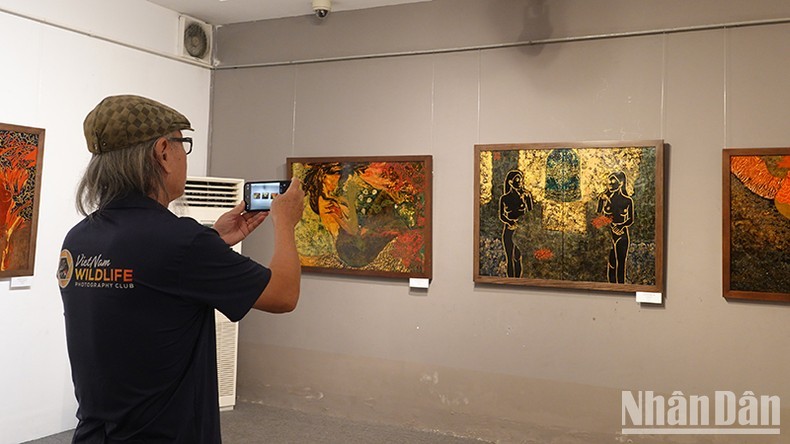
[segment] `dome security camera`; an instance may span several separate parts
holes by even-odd
[[[331,0],[312,0],[312,7],[315,14],[317,18],[322,19],[326,17],[331,11]]]

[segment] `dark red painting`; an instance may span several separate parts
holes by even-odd
[[[33,274],[35,254],[35,245],[44,138],[45,129],[4,124],[0,124],[0,277],[28,276]]]

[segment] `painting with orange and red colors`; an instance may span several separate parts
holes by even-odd
[[[475,233],[474,282],[483,283],[588,289],[592,290],[661,292],[663,287],[663,140],[631,141],[475,145]]]
[[[295,231],[297,249],[303,270],[307,271],[398,278],[432,278],[432,225],[431,220],[432,156],[376,156],[372,157],[287,158],[290,177],[300,179],[305,195],[303,216]]]
[[[790,302],[790,148],[760,148],[756,149],[724,149],[723,154],[723,284],[724,296],[728,298]]]
[[[0,124],[0,277],[28,276],[33,274],[35,255],[35,244],[38,214],[38,205],[41,175],[41,162],[43,157],[44,129],[4,124]]]

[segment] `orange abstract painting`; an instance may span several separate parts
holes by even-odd
[[[0,124],[0,277],[28,276],[33,274],[40,184],[41,178],[41,161],[43,157],[44,129],[26,127],[14,125]]]
[[[790,148],[754,148],[750,149],[724,149],[723,154],[722,170],[723,196],[723,293],[726,298],[790,302]]]

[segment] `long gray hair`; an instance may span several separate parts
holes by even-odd
[[[76,195],[76,207],[81,214],[87,215],[93,211],[102,209],[111,201],[135,192],[150,196],[156,196],[166,191],[164,170],[156,158],[154,148],[157,139],[140,143],[127,148],[93,155],[78,185]]]

